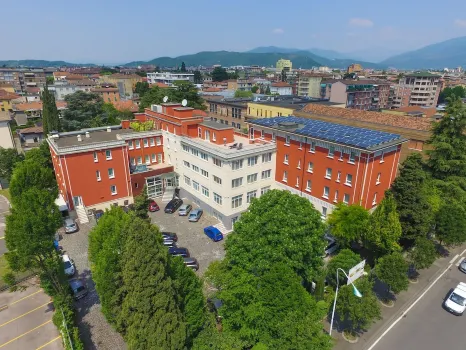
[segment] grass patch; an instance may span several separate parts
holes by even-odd
[[[5,288],[9,286],[3,281],[3,277],[6,273],[11,272],[11,271],[5,258],[5,255],[1,255],[3,256],[0,256],[0,290],[4,289]],[[14,273],[15,278],[17,281],[22,279],[33,275],[33,273],[29,271],[25,271],[25,272]]]
[[[0,195],[2,195],[6,197],[11,204],[11,197],[9,191],[9,189],[0,189]]]

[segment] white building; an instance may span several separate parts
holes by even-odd
[[[147,73],[147,82],[150,84],[161,83],[165,84],[169,86],[173,86],[174,82],[177,81],[187,81],[194,82],[194,74],[192,73],[181,73],[161,72],[157,72],[153,73]]]
[[[277,82],[271,84],[270,89],[271,94],[286,95],[292,95],[292,86],[289,84],[285,82]]]
[[[15,145],[12,133],[10,127],[9,123],[11,120],[9,113],[0,111],[0,147],[5,148],[15,148]]]

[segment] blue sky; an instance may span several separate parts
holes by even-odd
[[[134,60],[147,60],[161,56],[174,56],[199,52],[220,50],[243,51],[259,46],[275,46],[307,49],[312,47],[378,56],[383,56],[415,49],[431,43],[466,35],[466,2],[458,0],[435,1],[431,0],[401,0],[379,1],[374,0],[332,1],[301,0],[289,1],[267,0],[170,0],[81,0],[76,2],[52,0],[19,0],[15,1],[0,1],[0,28],[2,33],[0,59],[33,59],[64,60],[72,62],[123,63]]]

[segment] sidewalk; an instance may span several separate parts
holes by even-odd
[[[449,250],[449,255],[438,259],[434,263],[429,269],[421,270],[417,283],[410,283],[408,291],[403,292],[398,295],[394,307],[390,308],[381,305],[382,319],[371,325],[368,331],[360,336],[359,341],[354,344],[345,341],[340,333],[336,332],[335,327],[332,334],[335,340],[334,350],[364,350],[371,346],[378,336],[384,332],[396,318],[400,317],[402,314],[436,278],[436,277],[442,273],[456,255],[461,253],[465,249],[466,244]],[[329,323],[325,321],[324,326],[327,331],[329,328]]]

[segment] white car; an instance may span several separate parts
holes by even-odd
[[[463,314],[466,308],[466,283],[460,282],[456,288],[451,292],[446,300],[445,299],[444,306],[445,308],[452,313],[459,316]]]
[[[69,257],[68,255],[63,255],[62,258],[64,265],[64,271],[67,276],[71,276],[75,274],[75,269],[74,265],[72,261]]]

